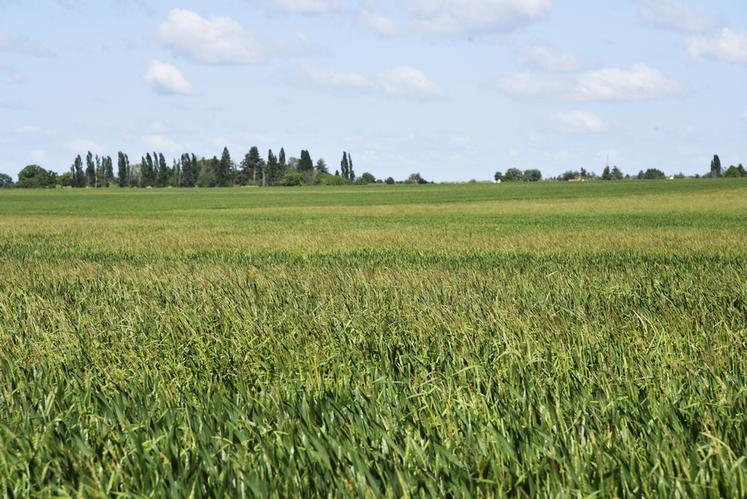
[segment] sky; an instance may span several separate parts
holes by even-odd
[[[581,167],[600,173],[607,161],[632,175],[647,167],[690,174],[707,172],[713,154],[719,154],[724,165],[747,162],[747,4],[742,0],[145,0],[0,0],[0,172],[14,175],[32,162],[60,173],[68,170],[76,154],[116,155],[121,149],[135,160],[150,150],[174,157],[185,151],[211,157],[227,146],[236,162],[255,144],[264,152],[284,148],[290,158],[307,148],[315,161],[322,156],[334,170],[345,150],[351,152],[356,172],[403,178],[416,171],[431,181],[490,179],[496,170],[539,168],[547,177]]]

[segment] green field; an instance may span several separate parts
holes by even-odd
[[[186,190],[0,191],[0,495],[315,496],[656,496],[747,497],[747,180],[699,180],[566,183]]]

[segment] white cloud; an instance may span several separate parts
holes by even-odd
[[[607,126],[601,118],[594,113],[583,111],[574,111],[566,113],[559,113],[554,117],[554,121],[560,131],[567,133],[601,133],[607,131]]]
[[[271,4],[287,12],[307,14],[322,14],[338,10],[341,6],[341,0],[270,0]]]
[[[14,52],[25,55],[29,55],[37,57],[47,58],[55,56],[54,52],[42,45],[26,38],[17,37],[4,33],[0,33],[0,51]]]
[[[151,86],[157,93],[165,95],[193,95],[197,93],[196,89],[188,82],[179,69],[171,65],[155,60],[150,61],[144,78],[145,82]]]
[[[16,128],[15,133],[21,135],[34,135],[42,133],[44,130],[40,127],[32,125],[23,125],[25,126],[20,126]]]
[[[160,152],[174,153],[183,148],[182,145],[160,134],[147,134],[142,137],[143,143],[148,147]]]
[[[38,161],[43,161],[47,156],[47,151],[42,148],[38,148],[40,149],[35,149],[30,152],[30,156],[33,160]]]
[[[401,29],[391,18],[366,10],[360,13],[360,18],[361,22],[366,25],[375,32],[380,35],[389,37],[401,34]]]
[[[388,70],[380,74],[376,82],[387,96],[404,97],[420,99],[437,99],[445,97],[444,91],[427,77],[423,72],[416,68],[408,66],[404,66]]]
[[[218,17],[208,20],[191,11],[183,9],[174,9],[169,12],[166,20],[158,27],[157,38],[161,44],[171,49],[177,54],[204,64],[219,65],[252,64],[261,62],[264,58],[265,49],[256,36],[246,31],[238,22],[226,17]]]
[[[716,34],[711,36],[698,36],[689,38],[686,42],[686,46],[689,53],[694,59],[711,59],[720,60],[733,63],[747,63],[747,31],[740,32],[732,30],[728,28],[725,28]]]
[[[567,94],[569,92],[570,84],[568,80],[562,76],[537,72],[526,72],[521,72],[515,73],[498,81],[498,88],[504,93],[512,97],[523,98],[528,98],[547,97]]]
[[[320,87],[328,89],[352,89],[357,90],[366,89],[370,89],[372,86],[371,82],[364,76],[358,73],[352,72],[330,70],[318,69],[307,66],[301,70],[301,74]]]
[[[91,151],[93,153],[100,153],[103,148],[96,142],[92,140],[88,139],[76,139],[65,142],[65,145],[68,149],[79,154],[87,151]]]
[[[719,18],[703,16],[694,11],[685,1],[679,0],[639,0],[639,15],[646,22],[660,29],[667,29],[687,33],[696,33],[708,31],[723,24],[723,20]]]
[[[437,99],[445,97],[445,92],[419,69],[408,66],[389,69],[380,73],[375,77],[371,78],[356,72],[329,70],[306,67],[301,70],[300,74],[320,88],[335,90],[349,90],[378,93],[386,96],[419,99]]]
[[[154,121],[149,125],[148,130],[150,133],[159,134],[165,133],[169,131],[168,125],[161,121]]]
[[[409,10],[413,20],[413,29],[418,32],[436,35],[473,35],[510,32],[539,18],[548,12],[552,4],[552,0],[409,0]]]
[[[544,45],[536,45],[527,49],[522,56],[521,59],[524,64],[544,71],[553,72],[566,72],[578,70],[581,66],[580,60],[572,54],[565,53],[553,47]]]
[[[583,100],[613,101],[618,100],[644,100],[682,94],[685,89],[677,82],[669,79],[660,72],[643,64],[636,64],[631,69],[607,68],[586,72],[578,76],[576,91],[577,97]]]

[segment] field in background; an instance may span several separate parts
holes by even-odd
[[[747,492],[747,186],[745,180],[680,180],[674,181],[200,190],[0,191],[0,490],[4,495],[149,493],[211,495],[321,494],[380,495],[557,494],[745,496]]]

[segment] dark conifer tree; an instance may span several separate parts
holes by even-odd
[[[89,150],[86,156],[86,185],[90,187],[96,187],[96,169],[92,154]]]
[[[278,158],[274,155],[271,149],[268,152],[268,156],[266,164],[267,178],[267,185],[272,185],[280,178],[279,173],[279,165]]]
[[[127,155],[121,151],[118,154],[118,165],[117,172],[118,182],[119,186],[123,188],[130,186],[130,172],[129,161]]]
[[[77,155],[71,168],[71,170],[73,177],[73,187],[81,188],[86,186],[86,176],[83,170],[81,156]]]
[[[341,167],[340,172],[343,179],[348,180],[349,180],[349,171],[350,169],[348,159],[347,152],[343,152],[343,157],[341,161]]]
[[[224,147],[220,161],[218,163],[216,170],[216,182],[218,186],[223,186],[223,187],[232,185],[233,181],[233,163],[227,147]]]
[[[715,178],[718,177],[722,177],[723,173],[722,171],[722,167],[720,159],[718,155],[714,155],[713,159],[710,166],[710,176]]]
[[[314,165],[308,150],[302,150],[298,167],[298,170],[303,173],[310,172],[314,171]]]

